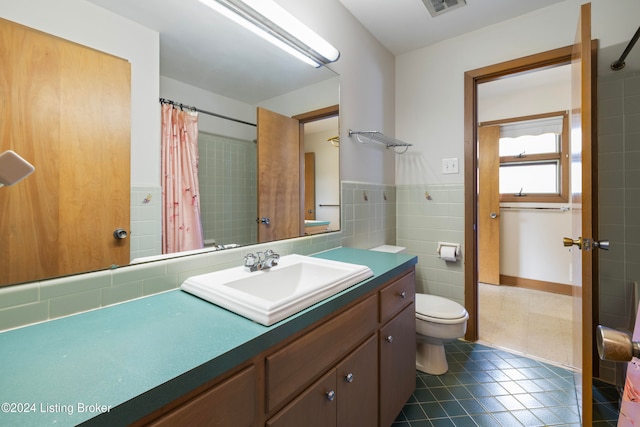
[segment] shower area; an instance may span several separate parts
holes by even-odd
[[[600,251],[599,270],[600,291],[599,298],[599,309],[600,324],[630,333],[634,330],[634,323],[640,297],[640,191],[640,47],[632,50],[640,35],[639,27],[629,44],[605,49],[602,57],[623,55],[612,63],[600,61],[598,84],[598,105],[599,235],[610,241],[610,251]],[[608,361],[600,361],[600,377],[608,382],[623,386],[626,363],[616,363]]]

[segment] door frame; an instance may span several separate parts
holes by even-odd
[[[469,315],[465,339],[469,341],[477,341],[479,336],[478,321],[478,236],[477,230],[478,214],[478,196],[477,192],[478,180],[478,150],[477,143],[478,139],[477,84],[484,83],[517,75],[571,63],[572,45],[560,48],[500,63],[464,72],[464,134],[465,212],[464,216],[465,242],[465,305]]]
[[[301,181],[300,190],[300,214],[302,219],[301,228],[301,236],[305,235],[304,225],[305,213],[305,185],[304,181],[305,177],[305,163],[304,140],[304,128],[305,124],[320,120],[327,119],[333,117],[339,116],[339,104],[334,105],[291,116],[299,122],[299,136],[301,157],[300,161],[301,173],[300,177]]]

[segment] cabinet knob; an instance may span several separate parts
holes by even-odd
[[[406,298],[406,293],[407,292],[403,291],[398,295],[403,299]]]
[[[326,396],[328,401],[333,401],[335,399],[335,395],[336,395],[335,391],[332,390],[328,392],[327,391]]]
[[[387,342],[392,343],[393,341],[393,337],[392,335],[388,335],[390,336],[385,337],[385,339]]]
[[[354,377],[352,373],[347,373],[349,374],[345,375],[345,380],[349,383],[351,383],[353,381]]]

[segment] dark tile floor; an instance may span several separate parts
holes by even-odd
[[[479,344],[456,341],[445,345],[450,369],[445,375],[437,376],[416,372],[416,388],[411,398],[395,421],[392,427],[471,426],[580,426],[573,373],[566,369]],[[614,387],[597,381],[594,387],[594,426],[615,426],[617,422],[618,394]]]

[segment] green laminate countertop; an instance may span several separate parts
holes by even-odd
[[[269,327],[258,324],[178,289],[92,311],[0,333],[0,426],[86,425],[127,425],[255,356],[275,344],[374,289],[416,263],[416,257],[406,254],[394,254],[347,248],[337,248],[313,256],[370,266],[374,276]]]

